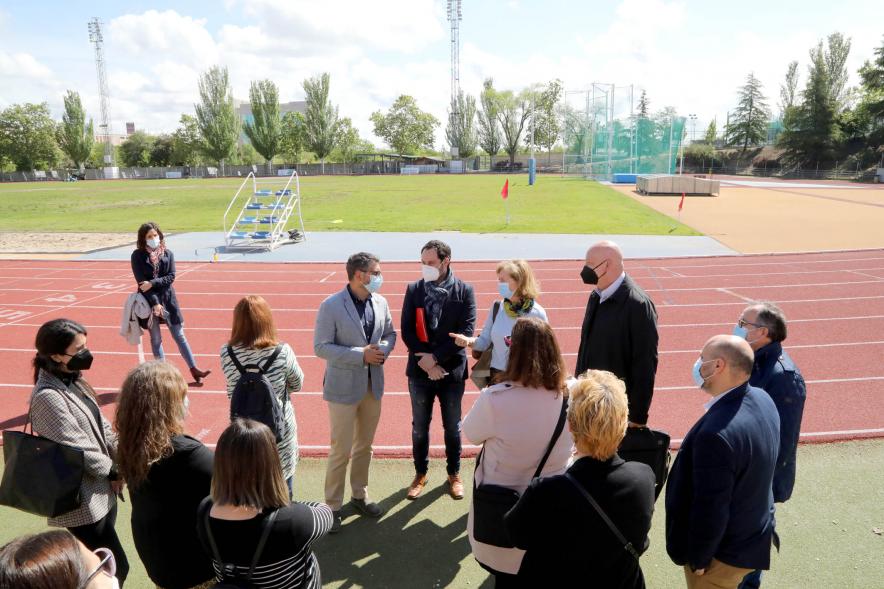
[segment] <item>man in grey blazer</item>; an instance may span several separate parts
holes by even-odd
[[[347,463],[352,459],[350,475],[352,505],[358,512],[371,517],[379,517],[383,512],[377,504],[369,501],[367,494],[368,476],[373,440],[380,416],[384,382],[383,363],[395,347],[396,335],[387,301],[377,293],[383,281],[379,259],[370,253],[361,252],[351,255],[346,264],[348,283],[345,288],[324,300],[318,311],[314,335],[314,351],[317,356],[327,361],[322,396],[328,404],[331,440],[325,482],[325,501],[334,511],[333,533],[340,531]]]

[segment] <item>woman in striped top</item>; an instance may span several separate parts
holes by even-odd
[[[332,524],[332,511],[327,505],[320,503],[290,503],[275,446],[275,436],[266,425],[252,420],[235,419],[219,438],[216,449],[210,497],[201,505],[197,532],[205,551],[211,556],[218,581],[248,580],[251,586],[263,589],[320,589],[322,584],[319,566],[311,545],[328,532]],[[260,547],[262,537],[266,532],[266,542]]]
[[[297,362],[294,352],[288,344],[279,344],[270,307],[261,296],[249,295],[240,300],[234,310],[233,325],[229,345],[241,365],[257,364],[261,366],[272,356],[277,346],[281,346],[280,352],[265,374],[272,386],[285,415],[285,428],[277,445],[282,466],[283,476],[291,491],[293,478],[298,460],[297,427],[290,394],[302,389],[303,373]],[[229,354],[226,343],[220,351],[222,369],[226,379],[228,398],[232,396],[240,375]]]

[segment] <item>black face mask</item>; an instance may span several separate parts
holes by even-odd
[[[598,284],[600,277],[596,272],[596,268],[597,269],[608,260],[605,260],[593,268],[585,265],[581,271],[580,276],[584,283],[590,285],[594,285]],[[605,272],[602,276],[607,272],[607,268]]]
[[[86,348],[84,348],[71,357],[66,365],[67,369],[73,372],[87,370],[90,368],[93,362],[93,357],[90,351]]]

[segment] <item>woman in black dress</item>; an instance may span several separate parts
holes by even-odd
[[[173,285],[176,276],[174,257],[172,251],[166,248],[163,233],[155,222],[146,222],[138,230],[137,245],[131,256],[131,265],[139,289],[151,305],[154,316],[149,324],[152,351],[155,359],[165,360],[159,323],[165,322],[178,346],[179,352],[186,363],[195,382],[199,384],[212,371],[202,371],[198,369],[192,352],[184,334],[183,319]]]

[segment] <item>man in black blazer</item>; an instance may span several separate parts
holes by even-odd
[[[476,306],[473,288],[454,276],[451,267],[451,249],[447,244],[433,239],[421,249],[422,279],[407,286],[401,318],[401,337],[409,350],[406,374],[408,378],[413,420],[412,438],[414,463],[416,474],[408,489],[407,498],[412,500],[418,497],[426,484],[429,461],[429,430],[434,400],[438,396],[442,417],[446,452],[449,492],[454,499],[463,499],[463,484],[459,474],[461,450],[461,404],[468,374],[466,353],[448,334],[457,333],[472,336],[476,320]]]
[[[720,335],[709,339],[693,369],[694,382],[712,398],[705,404],[706,412],[686,435],[669,476],[666,491],[666,537],[668,554],[676,564],[683,565],[688,588],[737,588],[745,575],[754,569],[769,569],[771,541],[776,542],[772,485],[779,443],[779,417],[773,401],[764,391],[748,385],[754,362],[752,349],[744,339],[731,335]]]
[[[575,375],[579,376],[589,369],[610,371],[625,382],[629,403],[629,427],[642,427],[647,424],[649,408],[651,403],[658,360],[657,314],[653,303],[648,296],[624,271],[622,250],[611,241],[603,241],[591,246],[586,255],[586,263],[580,275],[584,283],[595,286],[588,302],[582,328]]]

